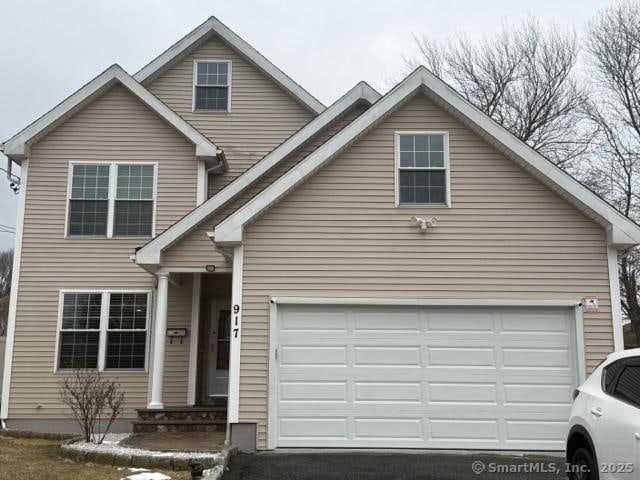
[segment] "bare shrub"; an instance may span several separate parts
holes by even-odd
[[[89,442],[102,443],[106,435],[117,417],[121,415],[124,407],[125,399],[124,393],[114,381],[103,377],[98,372],[80,369],[66,377],[59,383],[59,399],[71,409],[71,417],[79,424],[85,441]],[[102,424],[105,424],[104,430],[100,429]]]

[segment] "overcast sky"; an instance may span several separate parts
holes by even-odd
[[[118,63],[132,74],[210,16],[216,16],[327,106],[362,78],[380,90],[385,90],[389,79],[397,77],[404,69],[403,56],[415,55],[413,35],[425,33],[441,40],[461,31],[472,38],[495,32],[504,21],[517,23],[530,14],[540,19],[543,23],[554,22],[562,28],[575,28],[578,33],[599,9],[614,2],[609,0],[447,0],[314,0],[283,1],[233,0],[111,0],[107,1],[67,0],[3,0],[0,38],[0,141],[4,141],[83,85],[111,64]],[[0,224],[14,226],[17,200],[4,176],[0,180]],[[11,247],[14,236],[0,232],[0,250]],[[6,158],[2,157],[0,165],[6,168]]]

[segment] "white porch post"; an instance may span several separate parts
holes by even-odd
[[[163,388],[166,336],[168,293],[168,273],[159,273],[157,276],[157,293],[154,328],[154,338],[153,359],[151,377],[151,399],[148,408],[163,408],[163,400],[162,396]]]

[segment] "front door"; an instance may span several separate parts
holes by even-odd
[[[228,390],[228,374],[230,343],[230,310],[228,305],[220,304],[213,304],[211,309],[209,325],[207,352],[207,395],[209,399],[227,396]]]

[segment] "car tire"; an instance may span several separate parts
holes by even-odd
[[[585,447],[580,447],[573,454],[569,467],[569,480],[599,480],[599,471],[598,466],[590,449]]]

